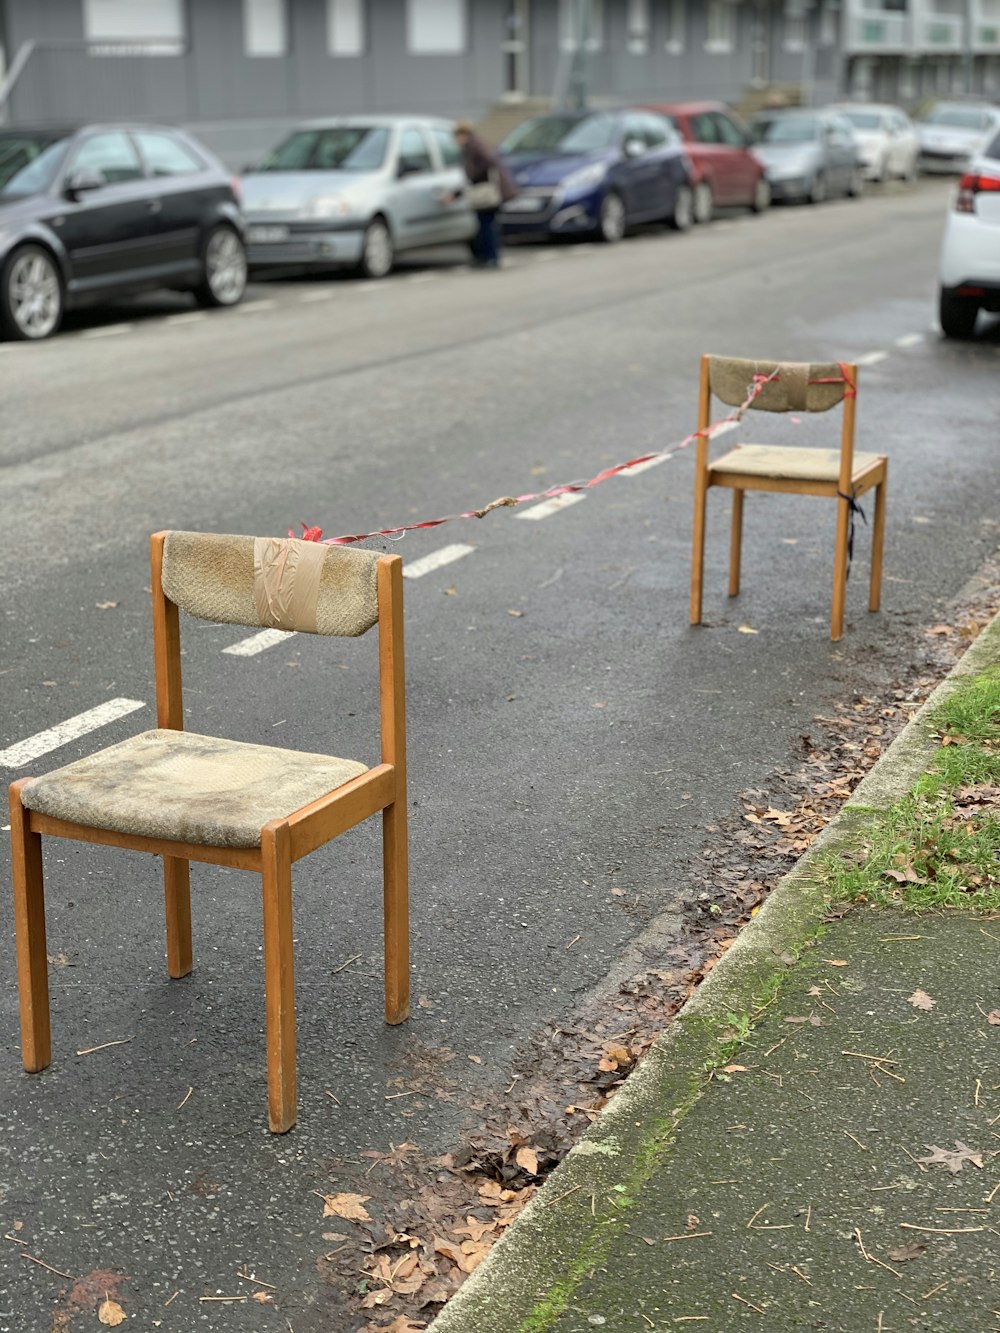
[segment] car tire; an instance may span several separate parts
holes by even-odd
[[[820,204],[826,200],[828,194],[826,178],[825,174],[820,171],[814,177],[806,196],[806,201],[811,205]]]
[[[695,224],[704,225],[711,221],[714,214],[714,198],[711,186],[707,181],[700,181],[694,187],[693,213]]]
[[[203,245],[202,278],[195,290],[196,301],[205,308],[229,308],[238,305],[245,295],[248,279],[248,268],[246,251],[242,238],[234,228],[227,224],[219,224],[210,230]]]
[[[979,304],[975,299],[957,296],[952,293],[941,290],[939,300],[939,321],[945,337],[957,339],[970,339],[974,336],[979,310]]]
[[[693,209],[693,193],[691,187],[687,185],[678,185],[676,192],[673,210],[667,219],[668,226],[673,230],[679,232],[685,232],[690,230],[694,222]]]
[[[857,167],[850,178],[846,191],[847,197],[854,199],[862,197],[865,185],[863,169]],[[883,181],[888,178],[883,174],[879,179]]]
[[[611,245],[624,239],[626,229],[626,214],[624,202],[616,191],[610,191],[602,197],[599,210],[598,233],[600,240]]]
[[[385,218],[380,215],[372,219],[365,230],[362,243],[362,253],[357,267],[360,276],[372,280],[381,280],[391,272],[395,262],[395,250],[391,231]]]
[[[55,259],[47,249],[36,245],[25,245],[13,250],[0,269],[0,335],[12,341],[39,341],[53,335],[61,325],[64,309],[64,295],[62,277]]]
[[[762,176],[755,185],[753,198],[749,210],[754,214],[760,214],[766,211],[770,207],[772,200],[770,184],[766,177]]]

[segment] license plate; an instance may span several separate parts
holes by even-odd
[[[288,238],[289,230],[288,226],[251,226],[248,231],[249,242],[253,244],[269,244],[285,242]]]
[[[509,212],[531,212],[544,210],[546,202],[543,198],[532,196],[517,196],[505,204],[504,211]]]

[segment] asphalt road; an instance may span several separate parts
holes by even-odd
[[[381,1023],[379,857],[374,823],[296,866],[300,1122],[284,1139],[266,1134],[259,895],[250,876],[195,868],[195,973],[183,983],[165,979],[159,871],[152,859],[66,844],[46,845],[55,1064],[37,1078],[20,1073],[9,891],[0,894],[0,1291],[0,1333],[49,1333],[67,1281],[20,1257],[27,1252],[63,1273],[128,1275],[121,1289],[136,1327],[329,1330],[314,1262],[323,1249],[320,1193],[336,1184],[338,1161],[409,1138],[432,1150],[450,1146],[473,1105],[494,1099],[527,1041],[615,970],[640,930],[670,920],[709,825],[788,758],[808,720],[854,689],[873,690],[997,543],[1000,332],[994,323],[971,345],[946,344],[934,330],[936,255],[948,186],[933,181],[853,201],[726,220],[683,237],[651,231],[616,248],[517,249],[501,274],[464,272],[447,255],[412,261],[382,285],[335,279],[258,284],[241,311],[202,316],[171,296],[74,317],[66,334],[43,346],[0,345],[1,750],[114,699],[145,707],[4,774],[40,773],[153,724],[146,539],[160,527],[279,534],[302,519],[336,535],[431,517],[579,477],[681,439],[693,427],[699,354],[862,360],[858,446],[891,455],[884,612],[865,613],[868,539],[862,527],[843,643],[827,640],[833,515],[814,500],[750,497],[741,599],[725,598],[726,505],[711,506],[705,628],[686,626],[692,479],[690,451],[533,523],[508,512],[407,537],[391,547],[412,562],[459,542],[474,549],[406,584],[414,995],[426,999],[401,1030]],[[251,657],[226,654],[242,630],[185,623],[188,727],[373,761],[378,737],[372,644],[293,638]],[[245,1265],[283,1289],[281,1319],[256,1306],[200,1302],[229,1291]],[[819,441],[824,421],[754,418],[761,439]],[[86,1057],[77,1050],[127,1040]]]

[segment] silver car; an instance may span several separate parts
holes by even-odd
[[[382,278],[391,271],[396,254],[407,249],[467,241],[475,234],[477,220],[463,197],[465,178],[460,153],[449,121],[427,118],[396,116],[356,116],[310,122],[299,127],[243,178],[243,207],[247,224],[248,262],[255,269],[283,266],[327,268],[348,266],[371,278]]]
[[[752,122],[755,155],[763,162],[774,200],[819,203],[838,194],[856,197],[862,193],[864,170],[861,149],[850,122],[833,112],[802,109],[791,109],[763,113]]]
[[[1000,128],[1000,110],[988,104],[939,102],[933,106],[916,122],[920,142],[919,165],[921,170],[928,173],[962,173],[974,155]]]

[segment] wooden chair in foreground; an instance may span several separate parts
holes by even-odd
[[[706,355],[702,357],[698,420],[690,620],[693,625],[701,623],[707,493],[711,487],[727,487],[733,491],[730,556],[729,596],[736,596],[740,589],[743,504],[745,490],[814,495],[835,501],[837,508],[831,624],[831,639],[842,638],[853,515],[858,497],[876,487],[868,610],[878,611],[880,603],[888,457],[854,451],[857,368],[854,364],[764,362]],[[755,385],[761,386],[751,411],[821,413],[843,404],[840,449],[739,444],[714,462],[709,459],[712,397],[734,408],[743,405]]]
[[[145,851],[163,856],[168,973],[177,979],[192,971],[189,862],[193,860],[253,871],[262,879],[269,1123],[272,1132],[285,1133],[297,1120],[291,865],[371,815],[382,812],[385,945],[385,1017],[393,1025],[407,1019],[409,998],[402,569],[400,557],[299,541],[162,531],[151,538],[154,642],[158,727],[36,779],[22,778],[10,787],[12,853],[23,1063],[30,1073],[45,1069],[51,1058],[42,860],[42,834]],[[370,769],[356,761],[184,733],[178,607],[199,618],[252,627],[262,626],[339,636],[359,636],[378,624],[382,762]]]

